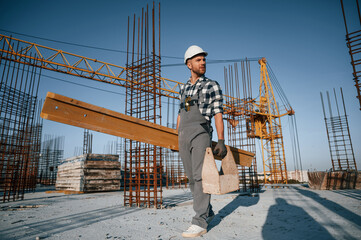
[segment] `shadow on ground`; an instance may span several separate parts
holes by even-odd
[[[262,233],[263,239],[267,240],[282,239],[326,239],[334,239],[326,229],[320,224],[316,221],[305,211],[301,208],[293,205],[288,204],[287,201],[282,198],[276,198],[276,204],[272,205],[269,209],[266,221],[262,228]]]
[[[332,217],[314,204],[307,207],[309,209],[318,217],[315,219],[307,213],[304,209],[294,205],[288,204],[286,200],[281,197],[276,198],[276,204],[271,206],[269,209],[266,221],[262,229],[262,233],[263,239],[314,239],[356,239],[353,233],[349,232],[344,226],[345,220],[351,222],[357,226],[361,226],[361,217],[337,203],[322,197],[312,190],[302,187],[291,187],[303,196],[311,200],[321,205],[341,218],[336,218]],[[333,191],[336,193],[355,199],[359,199],[360,195],[359,191],[346,192],[342,191]],[[337,233],[336,237],[332,236],[329,230]],[[328,230],[323,226],[329,226]],[[344,201],[348,201],[346,197]],[[342,223],[340,226],[340,220]]]
[[[136,211],[140,211],[142,208],[131,208],[115,206],[110,207],[100,208],[95,210],[87,211],[81,213],[73,214],[61,217],[57,217],[50,219],[48,219],[34,223],[27,224],[23,224],[22,227],[26,229],[24,235],[24,231],[19,232],[19,228],[18,226],[4,230],[0,232],[0,239],[34,239],[39,236],[41,240],[42,239],[48,237],[55,234],[78,228],[100,222],[106,220],[126,215]]]
[[[334,192],[341,195],[361,201],[361,191],[359,190],[349,189],[345,190],[347,189],[343,190],[336,190],[332,191]]]
[[[25,222],[21,220],[23,223],[20,231],[18,225],[0,232],[0,239],[34,239],[39,236],[41,239],[49,237],[52,235],[87,226],[92,224],[127,215],[145,209],[143,208],[138,208],[119,206],[110,206],[89,211],[85,211],[80,213],[72,214],[60,217],[56,217],[32,223],[25,224]],[[92,198],[103,197],[107,194],[99,194],[95,195],[89,194],[83,195],[75,195],[71,196],[67,195],[54,196],[56,199],[49,199],[48,197],[33,199],[28,199],[27,204],[33,202],[46,204],[49,203],[49,205],[54,204],[54,202],[74,200],[79,200],[83,198]],[[191,199],[191,194],[180,194],[164,198],[166,204],[175,206]]]
[[[37,205],[52,205],[56,203],[67,201],[67,202],[90,198],[96,198],[105,196],[110,193],[92,193],[76,194],[65,194],[60,192],[58,193],[45,194],[39,197],[29,197],[22,200],[20,200],[12,202],[8,202],[5,204],[13,206],[28,205],[36,204]],[[124,193],[116,192],[110,192],[113,194],[122,194]]]
[[[297,187],[295,187],[295,191],[296,190],[303,195],[317,202],[322,205],[326,208],[343,218],[354,223],[360,227],[361,227],[361,217],[358,215],[347,209],[341,205],[325,198],[321,197],[316,193],[310,190]],[[348,196],[349,197],[357,199],[359,198],[361,193],[357,190],[358,194],[354,194],[356,193],[356,190],[352,196]],[[335,192],[346,196],[348,195],[346,193],[342,194],[340,189],[340,191],[335,191]],[[344,200],[347,201],[347,199]]]
[[[190,191],[188,192],[185,191],[184,194],[180,194],[167,197],[164,197],[163,200],[163,205],[167,207],[174,207],[180,205],[185,202],[192,200],[192,195]]]
[[[257,204],[259,201],[259,197],[258,193],[257,196],[253,197],[250,195],[239,194],[228,204],[220,210],[219,211],[208,227],[208,231],[209,231],[216,226],[225,218],[229,215],[233,213],[238,207],[248,207]]]

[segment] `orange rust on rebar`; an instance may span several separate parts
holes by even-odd
[[[330,152],[332,167],[332,171],[357,171],[357,166],[351,138],[345,104],[343,96],[342,88],[340,88],[340,93],[342,101],[343,111],[344,109],[343,116],[340,110],[341,110],[338,103],[337,95],[335,89],[333,89],[334,95],[334,100],[335,106],[333,106],[328,90],[326,93],[328,106],[328,112],[327,112],[324,104],[322,92],[320,94],[323,111]]]
[[[37,114],[39,103],[37,99],[37,95],[41,70],[35,67],[37,63],[35,59],[30,60],[28,65],[23,65],[19,62],[8,60],[11,51],[15,51],[20,52],[24,50],[16,41],[7,40],[2,47],[6,52],[0,52],[0,69],[1,75],[0,96],[0,110],[1,114],[0,123],[0,171],[1,175],[0,186],[0,195],[3,202],[8,201],[23,200],[25,191],[33,191],[36,187],[40,153],[41,130],[42,126],[39,118]]]
[[[356,0],[356,5],[354,9],[357,9],[358,15],[358,20],[360,24],[350,25],[351,27],[358,26],[356,31],[349,32],[348,27],[348,25],[346,21],[347,17],[351,16],[350,12],[345,11],[343,3],[343,1],[341,0],[341,7],[343,15],[346,33],[346,43],[351,60],[351,63],[353,71],[353,78],[357,92],[357,96],[356,97],[359,101],[360,109],[361,111],[361,88],[360,84],[361,70],[360,64],[361,60],[361,53],[360,49],[361,39],[361,31],[360,27],[361,21],[361,17],[359,5],[358,1]]]
[[[225,98],[227,107],[229,106],[225,112],[225,117],[227,120],[227,125],[228,139],[229,143],[236,147],[255,153],[256,149],[255,143],[255,139],[249,137],[250,128],[251,128],[253,120],[253,114],[247,114],[252,108],[251,76],[249,72],[250,62],[246,60],[241,62],[240,65],[242,73],[241,77],[239,76],[238,71],[239,66],[237,63],[224,68],[225,90],[225,94],[229,96],[235,96],[231,98]],[[238,166],[239,179],[240,185],[243,191],[259,192],[260,188],[258,180],[256,158],[252,157],[252,164],[248,166]],[[243,97],[241,100],[241,94],[243,92]]]

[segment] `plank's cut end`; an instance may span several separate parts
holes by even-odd
[[[48,119],[48,114],[41,112],[40,117],[44,119]]]

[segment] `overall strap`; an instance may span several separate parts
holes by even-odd
[[[202,95],[202,90],[207,82],[206,79],[206,77],[203,77],[203,79],[200,85],[197,90],[197,91],[191,98],[190,105],[192,106],[196,104],[199,105],[199,100],[203,94]],[[181,97],[180,102],[181,100],[180,107],[180,108],[184,108],[185,94],[184,96],[185,89],[185,85],[184,87],[180,92]]]

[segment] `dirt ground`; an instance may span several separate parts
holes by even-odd
[[[115,192],[69,195],[61,193],[46,193],[44,189],[40,189],[35,193],[25,193],[25,200],[0,204],[0,239],[131,239],[183,239],[181,235],[182,231],[188,228],[193,214],[191,195],[188,189],[163,189],[163,199],[165,208],[159,209],[130,208],[123,206],[123,192]],[[259,194],[235,193],[212,196],[212,203],[216,216],[209,226],[208,233],[197,239],[328,239],[361,239],[361,190],[344,190],[330,191],[312,190],[302,185],[291,185],[285,188],[276,188],[264,187]]]

